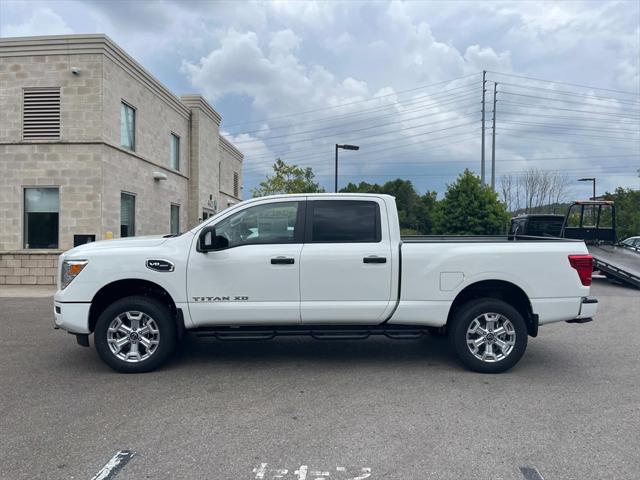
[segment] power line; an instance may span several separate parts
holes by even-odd
[[[330,147],[333,143],[324,141],[325,142],[312,146],[289,150],[288,152],[258,155],[259,156],[249,156],[251,160],[266,158],[287,157],[293,154],[300,154],[301,152],[316,151],[324,146]],[[386,144],[396,142],[407,139],[423,136],[425,133],[416,133],[418,134],[406,135],[399,138],[393,138],[376,142],[368,143],[366,153],[370,147],[382,144]],[[462,116],[457,119],[465,118],[478,112],[474,112]],[[360,140],[367,137],[358,137]],[[462,132],[455,135],[460,135],[465,132]],[[446,122],[451,120],[442,120]],[[348,141],[353,141],[349,139]],[[469,123],[473,124],[474,122]]]
[[[522,134],[512,133],[508,130],[507,132],[499,133],[500,136],[516,137],[521,138],[525,138],[542,139],[546,141],[551,142],[560,143],[569,145],[590,146],[605,148],[609,149],[612,148],[630,148],[629,146],[605,144],[605,143],[596,144],[592,143],[574,142],[563,140],[549,138],[548,136],[544,136],[527,133],[528,134]],[[508,129],[520,132],[525,132],[527,131],[516,129]],[[507,128],[506,126],[501,128]]]
[[[519,78],[553,84],[567,85],[596,90],[606,91],[623,94],[627,95],[640,96],[640,92],[632,92],[598,87],[578,84],[566,82],[554,81],[542,79],[521,75],[511,74],[493,71],[487,71],[496,75]]]
[[[386,160],[380,161],[372,161],[368,160],[364,165],[383,165],[396,166],[419,165],[455,165],[476,164],[478,160],[444,160],[428,161],[424,160],[407,162],[403,161]],[[608,155],[591,156],[556,157],[536,158],[525,158],[500,160],[500,163],[524,163],[528,164],[540,162],[564,160],[570,159],[581,160],[592,158],[617,158],[636,157],[640,160],[640,155],[631,154],[619,155]],[[433,147],[433,149],[445,146],[450,146],[450,144],[444,144],[437,147]],[[431,147],[428,151],[432,151]]]
[[[527,117],[543,117],[557,119],[574,121],[583,122],[606,122],[608,125],[612,122],[616,122],[620,124],[631,125],[637,125],[640,129],[640,121],[632,120],[631,121],[621,120],[602,119],[596,118],[589,118],[570,116],[562,116],[554,115],[538,114],[529,112],[525,112]],[[523,112],[516,112],[501,110],[501,115],[523,115]]]
[[[609,97],[599,96],[586,93],[573,92],[557,90],[529,85],[524,85],[506,82],[500,82],[500,84],[515,88],[524,89],[530,89],[537,90],[559,95],[575,96],[594,99],[606,101],[613,101],[636,106],[640,106],[640,101],[637,102],[632,100]]]
[[[475,132],[463,132],[454,134],[441,136],[405,145],[395,146],[381,149],[367,150],[367,164],[370,158],[375,158],[376,153],[392,150],[396,152],[401,151],[407,148],[413,147],[440,140],[456,137],[460,138],[461,137],[475,135]],[[322,152],[317,153],[317,154],[309,156],[305,156],[300,165],[319,165],[315,162],[309,162],[309,160],[326,159],[330,157],[330,153]],[[450,140],[447,142],[441,146],[451,146]],[[388,141],[386,142],[379,142],[373,145],[377,145],[381,143],[391,143]],[[297,162],[293,159],[288,162]],[[263,168],[257,166],[253,168]]]
[[[450,83],[472,77],[480,74],[479,72],[443,81],[417,87],[410,89],[404,90],[367,99],[335,105],[327,107],[323,107],[310,110],[293,113],[276,117],[266,118],[253,121],[234,124],[227,126],[228,128],[240,125],[252,124],[269,121],[316,112],[329,110],[341,107],[373,101],[392,96],[394,96],[440,85]]]
[[[636,117],[636,116],[625,115],[609,112],[601,112],[590,110],[586,110],[574,109],[545,105],[534,104],[530,103],[516,102],[506,100],[502,100],[500,103],[510,105],[524,106],[538,109],[567,111],[576,112],[594,115],[600,115],[604,116],[617,117],[629,119],[640,119],[640,116]]]
[[[404,135],[399,138],[390,138],[367,144],[367,150],[363,153],[368,154],[371,148],[379,145],[395,143],[418,137],[422,137],[431,132],[422,132],[409,135]],[[268,154],[249,158],[253,159],[274,158],[274,157],[287,158],[293,153],[297,155],[301,154],[301,150],[317,152],[322,146],[330,147],[332,143],[326,143],[315,146],[307,147],[303,149],[292,150],[289,152],[277,155]],[[470,122],[460,125],[455,125],[444,130],[458,128],[472,125],[476,122]],[[371,135],[366,137],[359,137],[357,139],[346,139],[349,141],[360,141],[366,138],[375,137],[380,135]],[[458,120],[472,115],[476,112],[459,117]],[[464,134],[468,132],[459,132],[451,136]],[[324,153],[319,153],[319,155],[324,155]],[[450,120],[443,120],[446,121],[452,121]]]
[[[540,130],[526,129],[520,129],[508,127],[502,127],[501,125],[500,129],[504,129],[525,132],[529,131],[541,133],[545,135],[563,135],[578,136],[582,136],[590,138],[604,138],[614,140],[619,140],[627,142],[635,142],[640,141],[640,139],[632,139],[621,137],[613,137],[604,135],[582,134],[578,133],[558,132],[540,132]]]
[[[333,126],[292,133],[273,136],[259,137],[262,141],[288,137],[323,131],[339,129],[344,127],[347,125],[362,123],[361,121],[338,125]],[[448,102],[436,102],[422,108],[415,110],[417,111],[430,110],[445,105],[453,104],[464,100],[469,101],[469,95],[465,96]],[[428,116],[432,116],[434,114],[427,114],[425,115],[408,118],[403,118],[399,120],[391,122],[380,124],[377,126],[386,126],[420,118],[424,118]],[[236,145],[256,141],[252,139],[253,140],[243,140],[234,142]],[[398,112],[387,116],[395,116],[397,115],[412,112]],[[377,120],[385,117],[376,117],[375,119]],[[349,132],[350,131],[345,132],[341,131],[340,134]]]
[[[361,139],[381,136],[386,134],[409,130],[437,124],[457,119],[448,119],[440,120],[434,122],[429,122],[397,129],[387,132],[378,132],[370,135],[360,136],[356,138]],[[271,147],[280,146],[312,141],[325,138],[335,138],[337,134],[335,133],[307,139],[296,140],[292,142],[286,142],[269,146]],[[343,132],[341,134],[355,133],[380,127],[385,125],[376,125]],[[464,118],[474,114],[476,112],[472,112],[467,114],[459,116],[458,119]]]
[[[508,120],[502,120],[503,123],[526,125],[535,126],[540,126],[546,128],[571,129],[569,130],[585,130],[618,132],[622,133],[626,132],[640,134],[640,127],[635,130],[613,128],[595,127],[587,127],[564,125],[560,125],[544,123],[528,122],[524,122]]]
[[[359,110],[337,115],[332,115],[324,117],[305,120],[295,119],[295,126],[310,123],[334,121],[338,119],[347,118],[379,111],[383,111],[389,109],[400,106],[407,106],[420,104],[426,101],[436,100],[443,94],[445,98],[451,96],[449,92],[468,88],[469,92],[459,92],[458,94],[476,93],[475,88],[472,84],[468,84],[435,93],[423,95],[379,106]],[[234,132],[226,132],[232,135],[238,135],[264,132],[264,128],[254,130]],[[278,126],[269,126],[269,131],[291,128],[292,122]]]
[[[584,105],[588,105],[589,107],[604,108],[613,108],[612,106],[606,105],[601,105],[569,100],[553,98],[546,97],[534,95],[522,94],[501,90],[501,93],[508,95],[522,97],[532,98],[537,99],[541,99],[545,101],[553,101],[565,103]],[[636,113],[640,114],[640,110],[628,109],[627,110],[621,109],[617,109],[616,112],[627,112]],[[615,113],[613,112],[607,112],[610,113]]]

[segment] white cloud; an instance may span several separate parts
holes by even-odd
[[[467,48],[464,57],[469,67],[472,71],[485,70],[491,70],[501,72],[512,72],[511,59],[511,53],[508,51],[497,54],[492,48],[488,47],[483,48],[478,45],[472,45]]]
[[[273,34],[272,38],[269,45],[272,55],[276,55],[281,54],[286,55],[299,49],[302,40],[292,30],[288,29],[279,31]]]
[[[615,1],[497,2],[223,2],[213,3],[190,0],[151,2],[44,2],[15,3],[3,0],[2,35],[27,35],[75,31],[107,33],[176,91],[200,90],[233,124],[333,106],[332,110],[259,122],[243,127],[254,132],[233,137],[247,156],[245,177],[259,178],[277,154],[289,151],[301,152],[287,156],[292,162],[317,166],[317,173],[330,176],[331,143],[338,139],[300,133],[333,125],[346,125],[336,130],[341,142],[362,141],[362,150],[347,157],[343,172],[407,175],[417,172],[455,172],[429,162],[458,162],[459,168],[478,165],[480,135],[451,139],[445,147],[432,148],[420,134],[438,126],[414,128],[417,124],[443,120],[443,127],[468,120],[463,115],[478,108],[479,98],[469,97],[470,108],[441,101],[454,96],[428,98],[420,90],[413,96],[396,92],[487,70],[637,92],[640,88],[640,3]],[[605,153],[638,153],[637,133],[626,132],[626,142],[577,134],[599,134],[587,128],[634,129],[633,121],[565,111],[567,119],[543,116],[551,112],[526,108],[498,103],[498,112],[510,110],[512,115],[498,115],[499,134],[497,144],[499,172],[520,170],[530,158],[605,155],[599,158],[542,162],[536,166],[595,169],[615,164]],[[637,107],[587,98],[585,106],[574,104],[578,109],[630,110]],[[360,121],[351,116],[332,123],[325,118],[385,105],[389,107]],[[510,119],[551,125],[562,124],[577,127],[563,136],[556,130],[505,123]],[[581,97],[554,95],[555,88],[589,93],[572,85],[554,88],[517,92],[580,101]],[[372,144],[386,139],[404,147],[397,153],[373,153]],[[423,188],[441,188],[446,179],[436,180],[416,178],[416,184]],[[349,130],[394,121],[387,127],[350,134]],[[502,76],[504,88],[508,82],[542,87],[546,85]],[[421,97],[432,106],[422,111],[408,102]],[[602,186],[610,189],[621,178],[603,175]],[[480,90],[479,76],[462,82],[469,82]],[[377,100],[349,105],[342,104],[373,98]],[[637,178],[629,177],[627,185],[637,186]],[[414,167],[400,168],[401,162],[413,162]],[[596,90],[592,94],[608,96],[607,92]],[[607,130],[601,137],[619,135]],[[379,177],[361,179],[384,181]]]
[[[2,27],[1,35],[8,37],[35,36],[38,35],[59,35],[72,33],[72,29],[67,24],[63,18],[49,8],[42,8],[34,11],[32,15],[22,23],[13,24],[9,24]]]
[[[253,105],[257,111],[270,116],[334,104],[345,103],[356,100],[369,93],[366,82],[349,77],[340,81],[323,66],[311,63],[304,63],[295,52],[300,49],[301,40],[290,30],[281,31],[274,34],[267,48],[261,47],[258,35],[254,32],[243,33],[230,29],[221,35],[219,48],[215,49],[196,63],[184,62],[183,68],[193,86],[202,92],[213,101],[228,93],[247,95],[253,99]]]

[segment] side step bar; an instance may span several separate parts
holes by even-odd
[[[383,324],[368,326],[311,325],[278,326],[273,328],[265,328],[261,326],[236,326],[202,327],[188,331],[199,337],[214,337],[220,340],[267,340],[279,336],[309,336],[318,340],[352,340],[365,339],[373,335],[383,335],[392,339],[417,339],[428,333],[427,328],[417,328],[413,326]]]

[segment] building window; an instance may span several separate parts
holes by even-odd
[[[25,88],[23,91],[23,138],[26,140],[56,140],[60,139],[60,87],[52,88]]]
[[[233,175],[233,187],[234,197],[239,198],[239,174],[236,172],[234,172]]]
[[[24,248],[29,249],[58,249],[59,216],[59,192],[58,188],[24,188]]]
[[[175,204],[171,204],[170,211],[170,233],[176,235],[180,233],[180,206]]]
[[[180,171],[180,137],[172,133],[171,136],[171,150],[170,167],[175,170]]]
[[[121,104],[121,146],[130,150],[135,151],[135,109],[131,106],[123,102]]]
[[[122,192],[121,195],[121,216],[120,237],[129,237],[135,235],[135,197],[134,195]]]

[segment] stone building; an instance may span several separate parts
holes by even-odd
[[[243,154],[219,134],[220,116],[199,94],[176,96],[105,35],[66,35],[0,39],[0,284],[55,284],[57,254],[74,246],[89,241],[127,236],[174,233],[191,227],[241,199]]]

